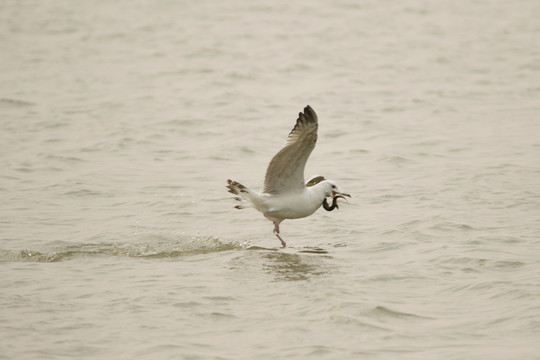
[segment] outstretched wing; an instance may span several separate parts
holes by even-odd
[[[305,187],[304,180],[304,169],[308,158],[315,146],[317,140],[318,120],[315,112],[309,105],[304,108],[304,112],[299,114],[296,124],[290,133],[285,147],[278,152],[273,158],[269,164],[266,173],[263,192],[273,194],[277,194],[300,190]]]

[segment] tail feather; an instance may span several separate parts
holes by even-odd
[[[227,191],[235,195],[234,199],[241,202],[241,204],[234,206],[234,208],[239,209],[243,209],[247,207],[249,207],[248,206],[245,201],[250,200],[248,195],[250,190],[243,185],[235,181],[228,179],[227,182],[228,185],[226,186],[229,190]]]

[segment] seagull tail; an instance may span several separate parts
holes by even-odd
[[[236,195],[234,199],[242,203],[233,207],[237,209],[243,209],[250,206],[246,202],[246,200],[252,202],[251,196],[250,189],[239,183],[235,181],[228,179],[227,184],[228,192]]]

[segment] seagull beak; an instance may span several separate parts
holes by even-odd
[[[336,198],[341,198],[345,199],[345,197],[347,197],[351,198],[351,195],[346,193],[343,193],[333,192],[333,197]]]

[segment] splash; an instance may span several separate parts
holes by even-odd
[[[233,242],[226,242],[214,237],[192,237],[192,238],[172,240],[162,239],[142,243],[117,242],[66,244],[58,245],[47,251],[21,250],[6,250],[0,249],[0,262],[40,262],[49,263],[65,261],[77,258],[106,257],[145,258],[171,259],[218,252],[244,249],[245,245]]]

